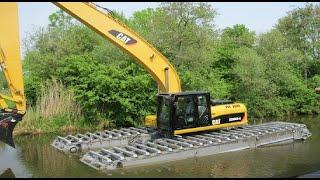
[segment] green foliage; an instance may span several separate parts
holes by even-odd
[[[233,67],[236,60],[234,54],[238,48],[245,47],[251,48],[254,42],[255,35],[254,33],[249,31],[250,30],[243,25],[239,25],[239,24],[232,27],[225,28],[222,33],[220,40],[218,43],[217,47],[212,51],[212,55],[215,60],[214,62],[213,60],[213,67],[219,69],[223,74],[223,78],[227,80],[228,81],[233,81],[234,77],[234,73],[232,71],[232,67]]]
[[[232,28],[228,27],[224,29],[223,33],[221,38],[222,38],[223,43],[227,44],[235,48],[243,47],[247,47],[251,48],[253,45],[255,36],[254,32],[250,32],[248,28],[241,24],[236,24],[238,25],[234,25]]]
[[[311,55],[314,59],[319,59],[320,41],[319,37],[320,29],[320,5],[318,4],[314,5],[308,2],[305,7],[301,8],[297,8],[289,12],[288,11],[288,15],[280,19],[277,25],[277,29],[279,29],[286,37],[289,46],[298,48],[300,50]]]
[[[30,132],[34,133],[45,132],[54,132],[66,130],[67,131],[74,129],[84,128],[89,124],[83,125],[84,119],[82,115],[81,109],[78,103],[74,98],[74,94],[69,90],[64,87],[59,81],[55,80],[49,80],[45,82],[43,87],[37,91],[37,97],[36,102],[28,105],[28,109],[23,119],[22,123],[19,123],[15,132],[22,133],[26,133]]]
[[[0,88],[3,89],[7,89],[8,87],[8,86],[7,82],[3,73],[0,73]]]
[[[39,78],[41,77],[33,75],[29,75],[24,78],[25,91],[27,98],[27,104],[30,105],[36,104],[36,102],[43,88],[43,81]]]
[[[126,18],[123,13],[113,12],[114,16],[138,33],[165,55],[178,71],[184,91],[198,90],[211,92],[212,98],[218,99],[226,98],[245,103],[249,111],[250,117],[267,117],[282,116],[288,114],[303,114],[320,113],[320,106],[319,95],[315,94],[314,88],[320,86],[320,62],[318,57],[310,50],[319,48],[319,40],[313,38],[315,33],[319,30],[317,20],[318,6],[307,5],[301,9],[296,9],[280,20],[276,27],[266,33],[256,36],[254,32],[240,24],[225,28],[219,34],[213,23],[217,13],[208,3],[165,2],[161,4],[159,8],[150,8],[135,12],[131,18]],[[145,115],[155,113],[156,109],[155,96],[157,92],[157,85],[150,75],[125,52],[121,50],[69,16],[59,10],[49,17],[50,23],[48,27],[37,30],[26,41],[27,52],[24,58],[25,82],[25,88],[28,99],[28,104],[36,106],[40,91],[45,87],[47,80],[56,79],[61,81],[66,88],[74,94],[74,100],[79,103],[84,119],[74,123],[93,126],[129,126],[141,124]],[[63,124],[61,117],[56,116],[56,122],[59,126]],[[306,29],[301,28],[301,23],[307,24]],[[301,19],[302,15],[307,18]]]
[[[309,88],[307,84],[303,78],[303,72],[305,67],[308,66],[306,59],[302,52],[296,49],[293,49],[285,45],[286,40],[284,36],[276,29],[272,31],[261,36],[258,49],[259,54],[265,58],[265,64],[267,68],[266,73],[269,80],[277,86],[278,97],[281,97],[282,108],[285,113],[294,113],[304,114],[319,113],[319,104],[317,96],[314,92],[314,88]]]
[[[150,112],[155,112],[155,95],[157,91],[155,82],[152,80],[151,76],[146,73],[139,67],[135,64],[130,62],[126,62],[119,65],[114,64],[106,65],[97,63],[89,55],[85,55],[81,56],[71,56],[61,61],[61,67],[58,72],[58,78],[74,91],[76,100],[80,102],[84,110],[86,117],[91,121],[95,121],[97,117],[101,117],[107,120],[113,120],[119,126],[130,126],[142,123],[143,117]],[[138,122],[134,122],[135,119]]]
[[[176,2],[173,3],[162,3],[160,8],[156,9],[149,9],[141,11],[135,13],[131,19],[130,27],[131,27],[144,37],[165,55],[179,72],[187,70],[195,71],[204,66],[209,61],[207,55],[212,47],[216,34],[212,22],[217,12],[212,8],[210,4],[204,3]]]
[[[236,97],[242,102],[246,102],[249,113],[254,115],[258,117],[269,116],[273,116],[278,115],[278,111],[282,111],[280,110],[276,103],[279,101],[278,97],[276,95],[276,86],[271,82],[269,80],[265,73],[266,67],[264,64],[264,59],[258,55],[255,51],[249,48],[245,47],[243,48],[239,48],[235,53],[235,58],[237,60],[233,69],[235,73],[236,77],[236,84],[232,94]]]
[[[319,87],[320,87],[320,75],[318,75],[314,76],[314,77],[310,79],[309,83],[309,87],[312,89]]]
[[[180,73],[180,77],[183,82],[182,87],[184,89],[196,91],[209,91],[211,95],[211,98],[218,99],[226,98],[230,97],[230,93],[231,85],[221,78],[221,75],[218,74],[214,71],[202,71],[198,72],[186,71]]]
[[[297,49],[302,52],[305,57],[305,64],[303,68],[303,73],[305,80],[317,74],[319,74],[319,70],[315,70],[319,67],[320,55],[320,40],[319,36],[320,32],[320,4],[315,4],[307,3],[305,7],[301,8],[296,8],[288,13],[287,16],[280,19],[276,27],[286,38],[286,46],[287,46],[293,49]]]
[[[48,19],[49,17],[49,27],[54,28],[66,28],[71,25],[72,25],[72,22],[73,18],[67,14],[62,10],[61,9],[56,12],[50,15],[49,15]]]

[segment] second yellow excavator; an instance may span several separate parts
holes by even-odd
[[[132,30],[109,14],[99,10],[98,6],[92,3],[72,2],[54,2],[54,4],[84,24],[88,27],[126,52],[132,55],[139,64],[148,71],[158,84],[159,93],[157,95],[157,112],[156,116],[147,116],[145,122],[146,126],[156,127],[160,136],[169,137],[176,135],[216,129],[245,125],[249,122],[246,108],[244,104],[220,100],[212,100],[209,92],[181,92],[180,80],[175,69],[165,57],[150,44]],[[0,23],[7,25],[0,28],[0,45],[2,50],[0,55],[0,62],[11,92],[12,97],[0,95],[0,105],[1,111],[0,118],[0,140],[14,147],[12,136],[12,132],[17,122],[21,120],[26,110],[26,100],[24,94],[21,63],[20,56],[18,26],[18,12],[17,3],[0,3]],[[5,100],[13,101],[16,105],[15,108],[9,108]]]

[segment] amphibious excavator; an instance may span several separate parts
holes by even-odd
[[[97,132],[56,137],[51,145],[57,149],[66,153],[85,153],[79,160],[93,168],[101,170],[109,170],[119,167],[124,167],[148,164],[154,162],[169,161],[193,157],[197,157],[255,147],[290,140],[306,139],[311,135],[306,126],[302,124],[279,122],[274,122],[257,125],[248,125],[248,117],[245,105],[225,100],[212,100],[209,92],[182,92],[179,77],[175,69],[165,57],[150,44],[132,30],[111,15],[109,9],[106,14],[100,6],[92,3],[76,2],[54,2],[54,4],[121,49],[132,55],[137,62],[150,73],[158,85],[157,104],[157,114],[145,117],[145,127],[134,127],[109,130],[104,130]],[[18,20],[18,12],[17,3],[12,2],[0,3],[0,51],[0,65],[7,81],[11,96],[0,94],[0,140],[14,147],[12,133],[15,126],[22,118],[26,111],[26,99],[24,93],[22,70],[20,56]],[[15,106],[9,106],[8,101],[14,102]]]
[[[135,32],[108,13],[104,13],[98,5],[92,3],[74,2],[54,2],[55,5],[84,24],[107,40],[118,46],[119,48],[132,55],[139,64],[148,71],[157,83],[159,92],[157,95],[157,112],[156,116],[147,116],[145,120],[146,126],[156,127],[160,135],[167,137],[182,134],[221,128],[238,126],[247,124],[247,112],[244,104],[220,100],[212,100],[209,92],[181,92],[180,80],[176,71],[167,58],[164,56],[150,44]],[[0,3],[0,23],[4,25],[0,29],[0,59],[1,67],[7,81],[12,96],[0,95],[1,118],[0,125],[0,140],[14,147],[12,136],[12,132],[15,126],[22,118],[26,111],[26,99],[24,93],[23,79],[20,55],[18,20],[18,12],[17,3]],[[15,103],[15,108],[8,107],[7,101],[11,101]]]

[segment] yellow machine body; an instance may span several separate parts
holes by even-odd
[[[208,126],[179,130],[175,130],[173,134],[178,135],[189,133],[212,130],[224,128],[241,126],[243,125],[247,125],[248,123],[248,119],[247,110],[244,104],[238,103],[235,103],[231,104],[219,105],[211,106],[212,125]],[[219,116],[220,117],[226,115],[239,114],[239,113],[243,113],[245,114],[241,121],[222,124],[220,124]]]
[[[11,93],[11,96],[0,94],[0,109],[7,111],[11,111],[11,110],[6,101],[7,100],[14,102],[16,106],[15,109],[20,114],[24,114],[26,110],[26,102],[24,94],[24,89],[22,69],[20,54],[20,47],[18,19],[18,7],[16,3],[5,2],[1,2],[0,9],[0,24],[2,25],[0,29],[0,62],[1,68],[5,77],[7,81],[8,87]]]
[[[197,132],[201,131],[205,131],[218,129],[232,127],[236,127],[246,125],[248,124],[248,117],[247,110],[245,105],[241,103],[231,103],[233,104],[229,104],[217,105],[211,106],[211,111],[212,125],[208,126],[194,128],[190,128],[181,130],[176,130],[174,131],[174,135],[178,135]],[[224,124],[220,124],[219,117],[226,115],[239,114],[239,113],[243,113],[245,114],[241,121],[239,122],[233,122]],[[149,127],[157,127],[157,117],[154,115],[150,115],[145,117],[145,125]]]

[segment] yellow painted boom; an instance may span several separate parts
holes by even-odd
[[[103,12],[97,9],[95,5],[91,3],[71,2],[52,2],[57,6],[96,32],[119,47],[123,50],[132,55],[138,62],[141,65],[149,72],[156,81],[158,85],[161,92],[166,92],[173,93],[181,91],[180,82],[179,76],[174,68],[170,63],[166,57],[165,57],[157,50],[140,36],[128,27],[110,15]]]
[[[0,9],[0,25],[1,23],[0,32],[0,60],[1,68],[4,74],[11,92],[11,97],[0,94],[0,108],[9,111],[8,106],[5,101],[6,100],[12,101],[16,103],[16,108],[19,114],[24,114],[26,109],[26,102],[24,94],[24,89],[22,69],[20,54],[19,30],[18,21],[18,8],[17,3],[7,2],[1,2]]]

